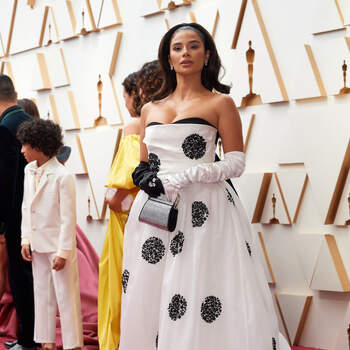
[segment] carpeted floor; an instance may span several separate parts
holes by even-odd
[[[5,346],[4,347],[4,342],[9,340],[13,340],[12,338],[4,337],[0,337],[0,350],[5,350],[5,349],[7,350]],[[304,347],[297,347],[295,346],[291,349],[294,350],[327,350],[325,349],[308,348]]]

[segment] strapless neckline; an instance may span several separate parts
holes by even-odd
[[[217,128],[208,121],[202,118],[196,117],[190,117],[188,118],[180,119],[175,121],[171,123],[164,123],[153,121],[155,122],[150,122],[150,123],[145,126],[147,127],[157,125],[165,125],[184,124],[198,124],[207,125],[217,129]]]

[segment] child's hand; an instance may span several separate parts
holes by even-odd
[[[22,245],[21,254],[24,260],[30,262],[32,261],[32,257],[30,249],[30,245],[28,244],[24,244],[26,245]]]
[[[53,261],[53,264],[52,269],[58,271],[63,269],[65,265],[66,259],[62,258],[63,257],[56,256]]]

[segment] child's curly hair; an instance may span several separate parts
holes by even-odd
[[[17,139],[23,144],[28,144],[33,148],[38,150],[42,152],[47,156],[51,158],[57,155],[60,149],[63,145],[62,141],[63,137],[62,134],[62,130],[60,126],[49,120],[37,119],[33,119],[28,121],[23,122],[19,127],[17,133]]]

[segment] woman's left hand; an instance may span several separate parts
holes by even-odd
[[[166,197],[172,202],[174,202],[177,196],[177,195],[181,189],[181,187],[173,181],[171,175],[169,175],[161,178],[163,185]]]

